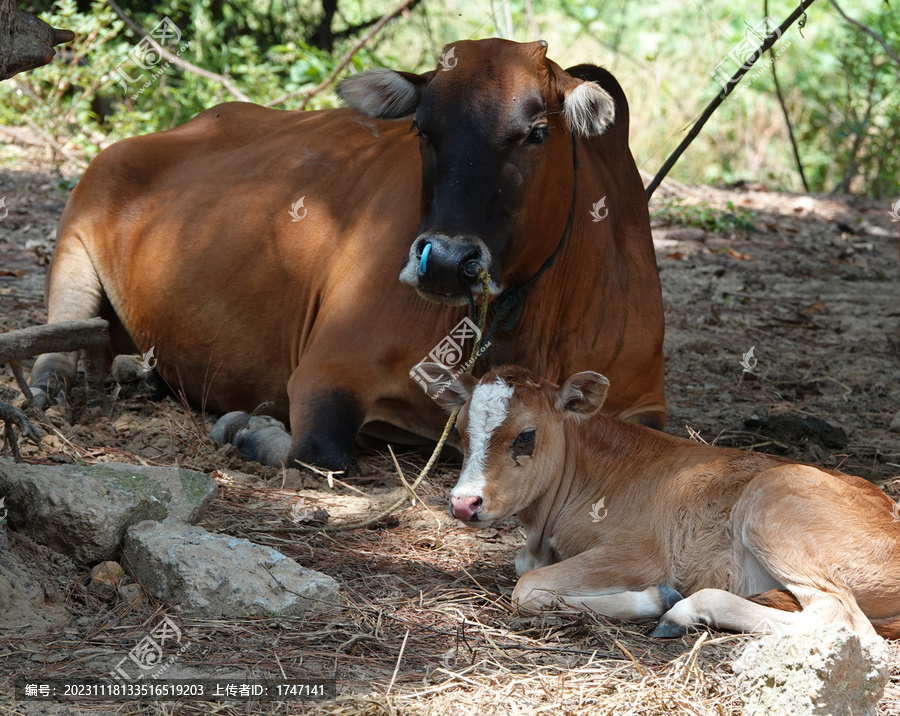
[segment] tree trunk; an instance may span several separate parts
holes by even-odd
[[[0,81],[7,79],[18,73],[48,64],[55,55],[54,46],[61,43],[69,42],[76,37],[71,31],[54,29],[35,16],[19,11],[14,5],[12,0],[0,0]]]

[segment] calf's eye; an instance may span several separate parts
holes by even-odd
[[[512,454],[514,459],[519,456],[530,456],[534,450],[536,434],[534,428],[529,428],[520,432],[514,440],[512,444]]]

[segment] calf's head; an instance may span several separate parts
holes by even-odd
[[[459,480],[450,495],[450,511],[453,516],[475,526],[484,526],[524,510],[557,483],[563,474],[566,446],[564,424],[567,420],[584,418],[596,412],[603,404],[609,385],[608,380],[599,373],[588,371],[576,373],[559,387],[518,366],[505,366],[489,371],[479,382],[466,373],[458,376],[440,364],[426,363],[421,365],[433,381],[428,393],[446,409],[460,408],[457,425],[464,450],[464,460]]]
[[[572,77],[547,58],[545,41],[522,44],[495,39],[457,42],[447,46],[438,69],[419,75],[386,69],[370,70],[342,80],[337,91],[347,104],[366,115],[384,119],[412,118],[412,128],[418,134],[422,164],[422,218],[400,274],[400,280],[415,287],[426,299],[455,304],[466,303],[483,269],[490,275],[492,294],[501,291],[503,272],[539,265],[550,255],[565,225],[572,188],[572,147],[569,130],[582,137],[600,136],[614,122],[615,100],[597,84]],[[524,245],[515,238],[546,222],[547,245]]]

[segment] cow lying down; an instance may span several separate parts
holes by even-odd
[[[653,636],[677,637],[695,623],[734,631],[768,633],[785,628],[842,624],[860,633],[874,631],[887,638],[900,637],[900,525],[893,516],[893,501],[867,480],[766,455],[699,444],[599,414],[610,382],[597,372],[578,372],[559,387],[518,366],[497,367],[478,381],[465,373],[456,379],[440,364],[425,364],[439,390],[433,397],[445,408],[461,407],[458,429],[466,453],[460,477],[449,498],[452,515],[477,528],[517,514],[527,532],[527,543],[516,558],[517,581],[512,600],[533,611],[557,602],[610,617],[636,621],[660,620]]]

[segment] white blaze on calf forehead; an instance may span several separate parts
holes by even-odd
[[[509,401],[515,391],[501,379],[497,378],[492,382],[477,385],[473,392],[469,406],[467,432],[469,443],[467,456],[461,472],[459,480],[452,493],[458,496],[467,495],[479,496],[485,484],[484,470],[490,441],[494,432],[507,418]]]

